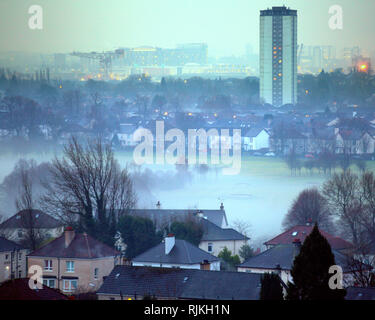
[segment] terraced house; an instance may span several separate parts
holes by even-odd
[[[28,255],[28,266],[37,265],[41,267],[43,271],[43,284],[53,288],[57,288],[68,294],[92,291],[96,291],[101,285],[104,277],[108,275],[114,267],[120,260],[119,252],[93,238],[85,233],[76,233],[71,227],[67,227],[63,235]]]
[[[25,277],[26,273],[26,256],[29,251],[16,243],[0,236],[0,283],[10,279],[19,278]]]

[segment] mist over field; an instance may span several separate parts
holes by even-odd
[[[247,158],[243,159],[244,164],[240,174],[236,175],[223,175],[220,169],[215,169],[211,167],[206,171],[201,171],[194,167],[189,167],[188,171],[178,171],[174,166],[162,165],[156,165],[138,166],[133,163],[131,154],[124,154],[120,152],[114,155],[123,168],[127,166],[132,174],[134,186],[136,191],[138,208],[156,208],[156,204],[159,200],[163,209],[219,209],[221,202],[223,202],[230,225],[237,219],[251,224],[251,241],[258,244],[270,238],[281,231],[281,223],[293,201],[303,189],[320,186],[326,179],[321,176],[310,176],[306,174],[299,176],[292,176],[284,163],[273,159],[263,159],[257,162],[251,161]],[[32,153],[27,155],[16,155],[6,154],[0,156],[1,167],[0,174],[0,183],[11,173],[19,159],[34,159],[38,164],[49,161],[54,157],[53,153],[41,155]],[[0,207],[1,212],[8,216],[15,213],[14,197],[1,198]],[[33,180],[34,184],[38,185],[39,181]]]

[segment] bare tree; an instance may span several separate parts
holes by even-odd
[[[316,188],[303,190],[294,201],[283,221],[283,227],[285,230],[289,229],[294,226],[299,225],[305,225],[308,223],[317,223],[320,228],[328,232],[334,233],[335,231],[334,225],[328,209],[327,203],[325,199]]]
[[[32,181],[28,172],[25,168],[21,168],[21,185],[19,193],[19,196],[16,200],[16,207],[19,213],[21,224],[23,231],[23,239],[21,243],[30,249],[35,250],[40,244],[43,240],[43,236],[40,231],[37,225],[37,214],[36,206],[33,195]]]
[[[351,279],[347,279],[351,282],[344,285],[351,286],[355,285],[362,287],[375,287],[375,275],[373,271],[374,261],[374,255],[369,255],[366,248],[359,248],[354,256],[350,255],[347,256],[347,267],[351,275]]]
[[[232,227],[241,234],[249,238],[250,240],[250,235],[252,226],[251,225],[250,223],[240,219],[233,220]]]
[[[364,172],[361,176],[359,180],[359,184],[361,197],[363,202],[362,209],[360,216],[360,223],[368,236],[369,239],[375,239],[375,178],[373,172]]]
[[[322,192],[328,204],[331,213],[340,219],[341,223],[349,233],[349,237],[353,242],[356,247],[359,242],[361,230],[360,217],[360,213],[362,209],[362,198],[358,191],[360,186],[358,176],[354,174],[348,169],[339,174],[335,173],[330,180],[324,183],[322,190]]]
[[[47,191],[41,200],[49,211],[57,216],[65,223],[73,224],[78,223],[79,227],[90,234],[102,237],[103,241],[112,242],[115,230],[113,229],[119,215],[126,213],[128,209],[133,208],[136,201],[132,181],[126,168],[122,170],[116,159],[110,145],[104,145],[101,139],[88,140],[86,144],[80,144],[74,136],[68,144],[64,146],[62,159],[55,157],[50,168],[51,179],[43,184]]]

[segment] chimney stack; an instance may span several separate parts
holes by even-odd
[[[159,200],[156,205],[157,209],[160,209],[161,208],[161,204]]]
[[[175,244],[175,238],[174,234],[168,234],[165,238],[165,254],[168,255],[173,248]]]
[[[68,248],[71,243],[73,240],[75,236],[75,233],[72,227],[69,226],[65,228],[64,237],[65,235],[65,248]]]
[[[223,203],[221,203],[220,210],[224,210],[224,206]]]
[[[299,238],[295,238],[293,241],[294,246],[299,250],[301,247],[301,242]]]

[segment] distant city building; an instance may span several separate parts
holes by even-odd
[[[361,51],[359,47],[357,46],[353,47],[347,47],[343,49],[343,57],[348,63],[350,65],[352,61],[355,57],[357,57],[361,55]]]
[[[260,98],[265,102],[276,106],[280,106],[286,104],[296,104],[297,100],[297,11],[284,7],[273,7],[272,9],[262,10],[260,14]]]
[[[328,46],[314,45],[316,46],[306,45],[301,44],[298,50],[298,71],[302,73],[310,73],[314,74],[319,73],[323,70],[328,71],[332,71],[340,67],[340,65],[336,57],[336,48],[333,46]]]
[[[147,46],[134,48],[124,48],[124,55],[123,64],[126,66],[135,66],[133,67],[142,66],[183,66],[190,63],[195,63],[201,65],[207,65],[207,44],[203,43],[193,43],[191,44],[187,44],[179,45],[175,48],[171,49],[166,49],[155,47],[151,47]]]
[[[59,54],[59,53],[54,55],[54,59],[55,69],[60,70],[65,70],[66,68],[66,55],[64,54]]]

